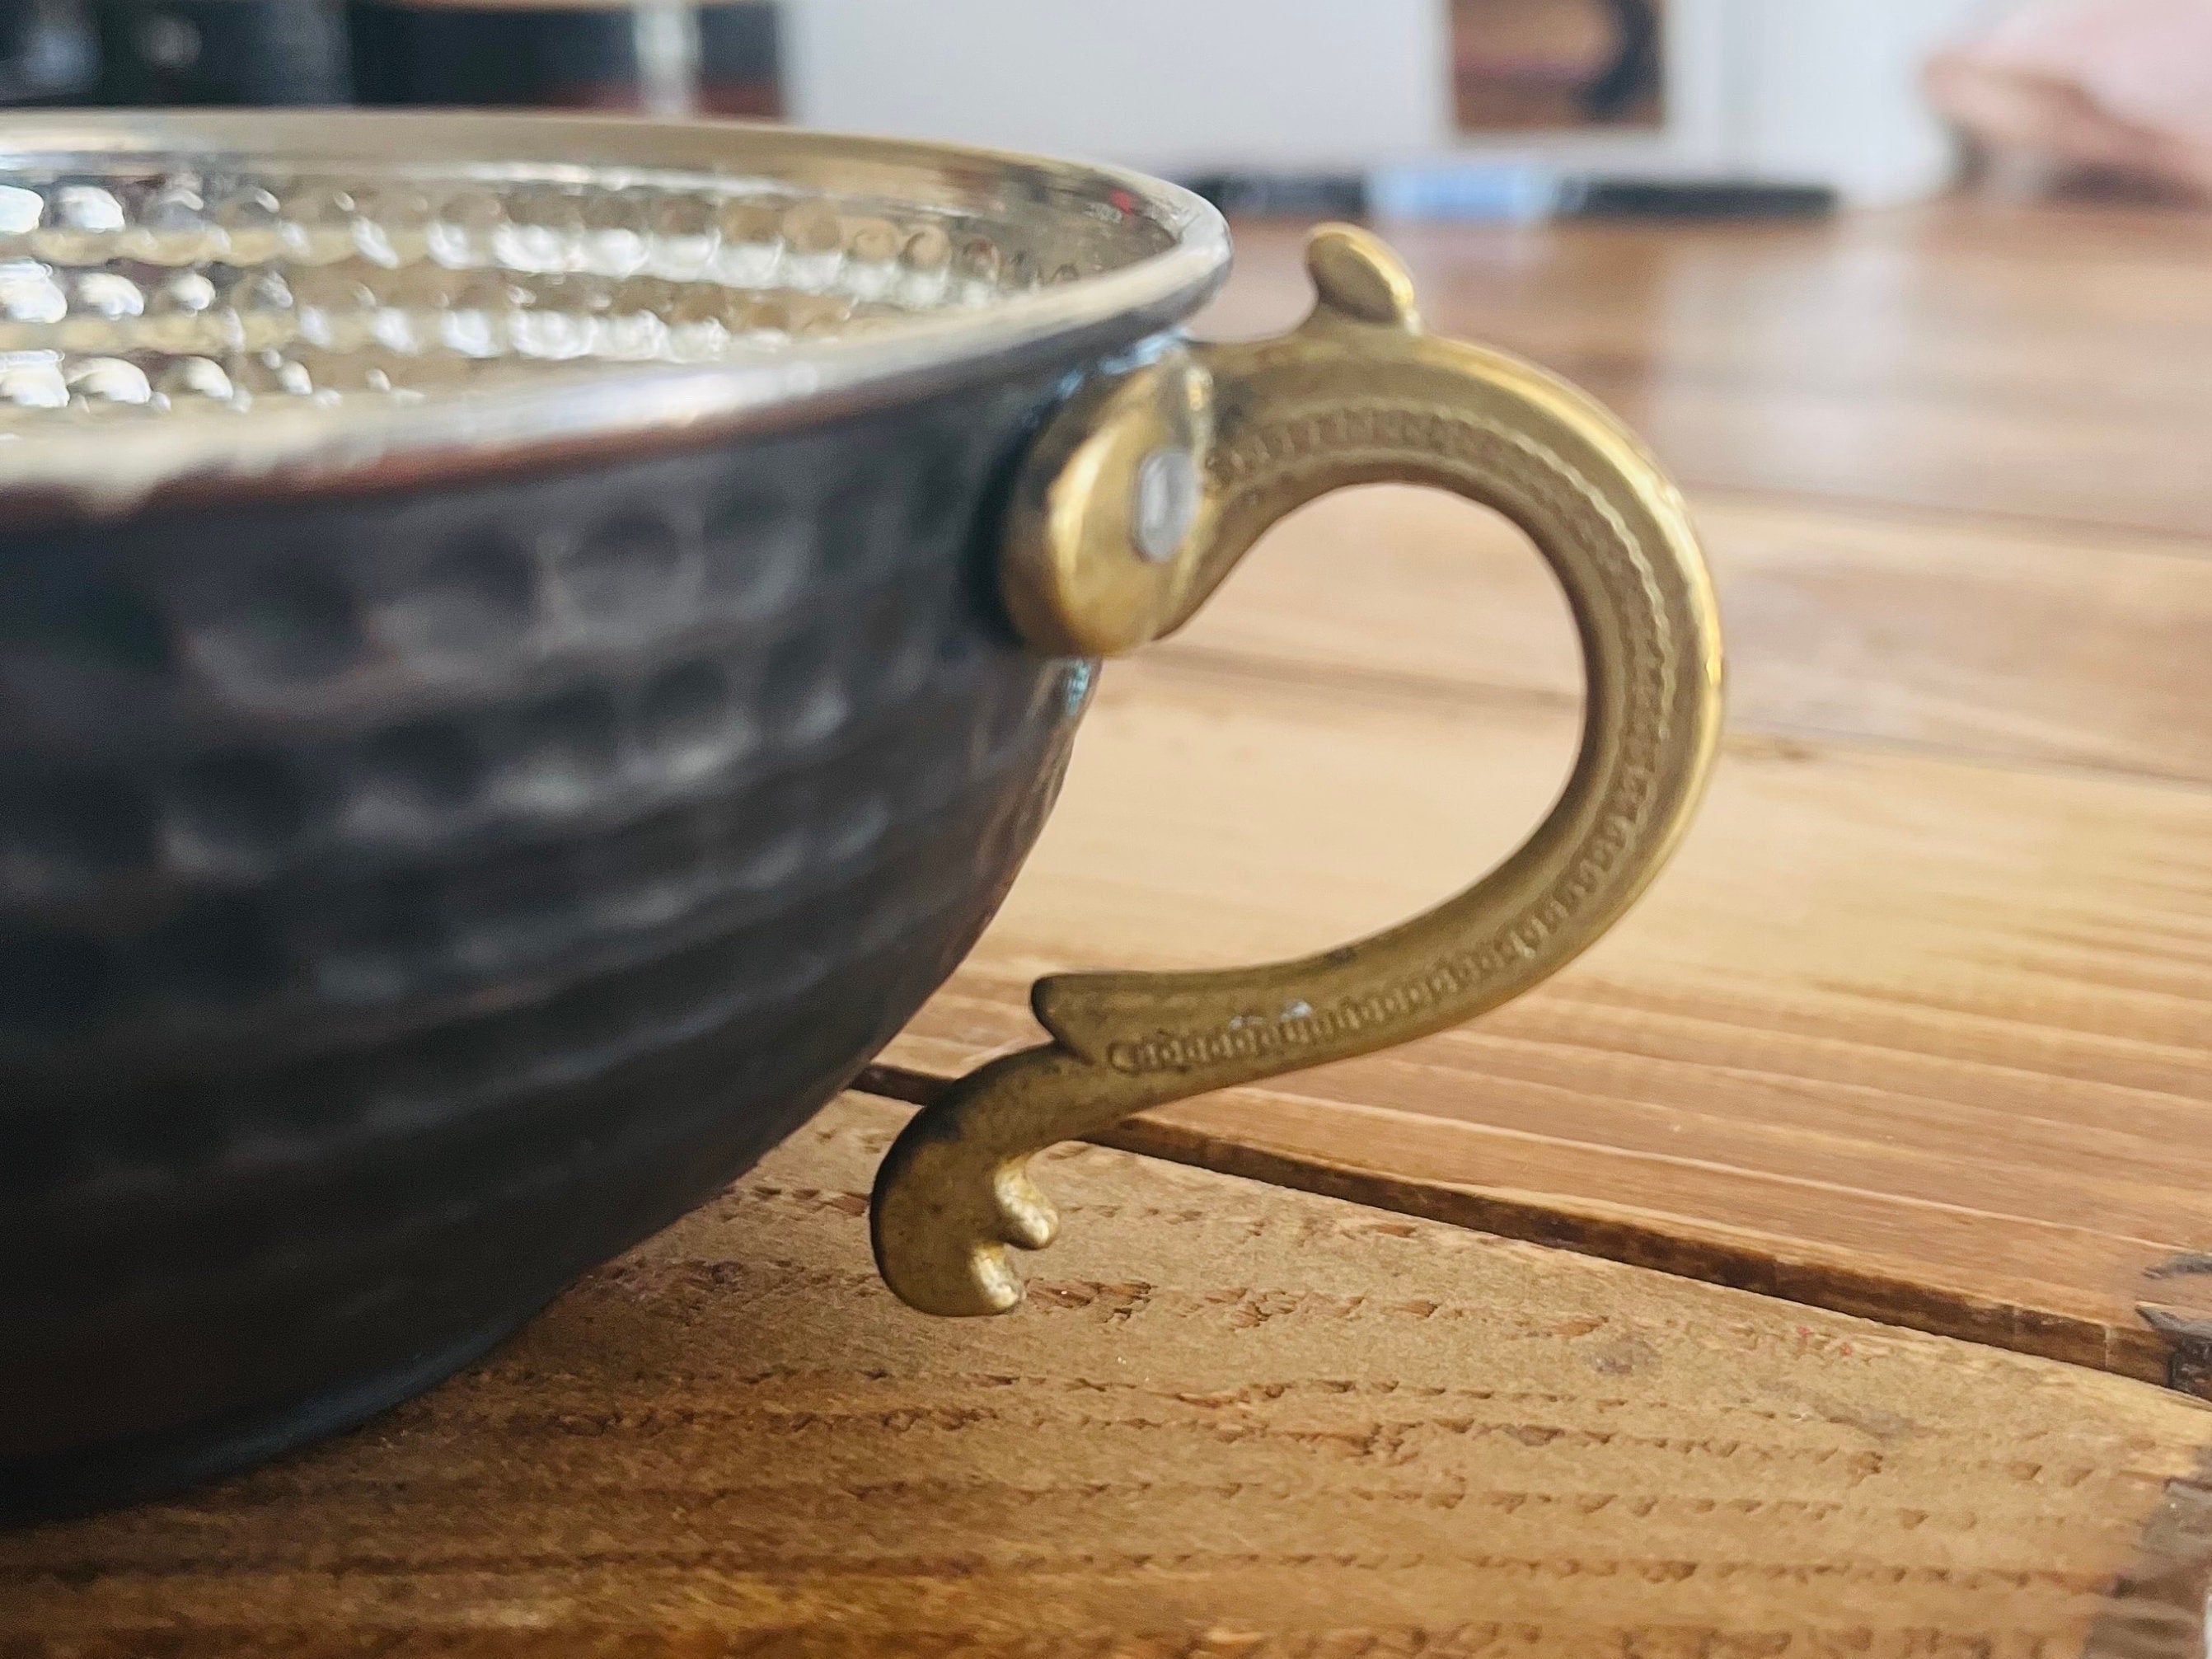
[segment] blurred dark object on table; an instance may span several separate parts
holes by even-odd
[[[1820,184],[1727,177],[1643,177],[1565,173],[1534,163],[1463,159],[1379,168],[1369,173],[1210,173],[1186,177],[1185,185],[1230,216],[1297,219],[1343,218],[1455,223],[1531,223],[1553,218],[1655,219],[1693,222],[1819,218],[1838,209],[1838,191]]]
[[[1592,179],[1572,181],[1563,192],[1559,212],[1565,217],[1728,221],[1820,218],[1836,211],[1838,191],[1825,185],[1733,179]]]
[[[351,10],[356,94],[363,105],[513,106],[644,110],[657,113],[774,117],[782,114],[778,19],[775,6],[763,0],[644,0],[635,4],[454,4],[447,0],[356,0]]]
[[[1968,147],[1971,174],[2008,194],[2094,193],[2160,196],[2212,203],[2212,0],[2033,0],[1931,62],[1927,76],[1928,92],[1939,110],[1959,128]]]
[[[1359,173],[1277,173],[1261,172],[1224,172],[1191,175],[1179,181],[1229,216],[1296,219],[1359,219],[1367,216],[1369,204],[1366,177]]]

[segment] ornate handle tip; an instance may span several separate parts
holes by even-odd
[[[1027,1147],[1014,1154],[994,1145],[991,1103],[1007,1099],[996,1090],[1020,1074],[986,1067],[918,1115],[894,1144],[878,1171],[871,1206],[872,1242],[879,1273],[895,1294],[921,1312],[956,1316],[1008,1313],[1024,1299],[1023,1280],[1012,1264],[1008,1249],[1042,1249],[1058,1232],[1058,1218],[1052,1206],[1029,1180],[1023,1166]]]
[[[1393,251],[1378,238],[1356,226],[1333,223],[1320,226],[1311,233],[1306,252],[1307,269],[1316,289],[1319,311],[1361,322],[1413,331],[1419,327],[1419,308],[1412,279]]]

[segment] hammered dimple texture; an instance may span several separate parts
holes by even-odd
[[[503,483],[0,535],[0,1484],[84,1447],[326,1389],[510,1316],[716,1188],[844,1084],[949,972],[1001,896],[1054,791],[1087,674],[1019,650],[998,615],[988,567],[991,492],[1052,381],[1037,378],[791,435]]]
[[[581,364],[721,362],[775,352],[794,339],[894,325],[901,319],[977,306],[1097,272],[1101,258],[979,215],[845,199],[767,183],[643,171],[613,179],[514,167],[338,172],[112,158],[20,164],[0,172],[0,437],[33,424],[285,409],[352,400],[416,400],[499,376]]]

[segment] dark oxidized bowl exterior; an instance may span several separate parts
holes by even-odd
[[[175,1485],[353,1421],[465,1364],[576,1276],[709,1196],[849,1081],[951,970],[990,916],[1042,822],[1097,655],[1170,632],[1279,516],[1326,489],[1385,478],[1446,487],[1527,530],[1571,601],[1589,670],[1587,731],[1557,802],[1517,852],[1428,913],[1334,951],[1244,969],[1052,976],[1033,997],[1048,1041],[977,1069],[927,1106],[886,1152],[869,1208],[878,1267],[910,1306],[946,1315],[1006,1311],[1021,1291],[1006,1253],[1053,1231],[1024,1160],[1145,1108],[1431,1034],[1521,993],[1576,956],[1633,902],[1685,829],[1720,730],[1719,640],[1709,582],[1676,490],[1604,410],[1523,362],[1421,330],[1405,269],[1365,232],[1324,226],[1308,246],[1315,311],[1277,339],[1212,347],[1167,337],[1224,270],[1226,227],[1194,196],[1133,174],[984,152],[774,130],[469,115],[260,115],[51,118],[0,131],[0,1518],[45,1515]]]
[[[990,589],[993,498],[1021,438],[1077,360],[793,433],[428,489],[246,503],[0,534],[0,1511],[19,1519],[172,1486],[355,1420],[455,1367],[509,1331],[570,1279],[710,1195],[845,1085],[958,961],[1002,896],[1055,789],[1088,672],[1017,648]]]

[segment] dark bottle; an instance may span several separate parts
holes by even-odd
[[[99,54],[94,30],[81,0],[0,0],[0,106],[82,102],[92,96],[99,70]]]
[[[341,0],[95,0],[88,9],[96,31],[100,66],[92,99],[108,105],[322,105],[351,102],[346,23]]]
[[[760,0],[644,0],[621,5],[453,4],[443,0],[356,0],[350,11],[356,94],[364,104],[395,105],[535,106],[765,116],[781,114],[778,21],[774,5]]]

